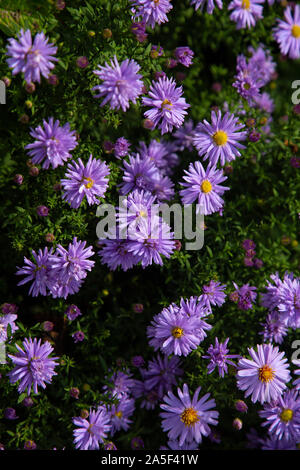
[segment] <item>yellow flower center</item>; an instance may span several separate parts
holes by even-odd
[[[162,109],[166,108],[169,109],[171,109],[166,107],[168,106],[172,106],[172,103],[167,99],[166,99],[162,102],[161,107]]]
[[[159,3],[160,0],[154,0],[155,5],[156,4],[160,4]]]
[[[267,366],[269,365],[265,365],[259,369],[259,380],[262,382],[268,382],[274,379],[274,372],[271,367]]]
[[[212,189],[212,185],[209,180],[204,180],[201,184],[201,188],[202,192],[207,193],[209,193]]]
[[[299,38],[300,36],[300,26],[295,24],[292,28],[292,34],[295,38]]]
[[[87,432],[91,434],[92,434],[92,431],[91,430],[94,425],[92,422],[87,429]]]
[[[180,338],[183,334],[183,329],[179,327],[175,327],[172,329],[172,333],[173,337],[178,338]]]
[[[119,411],[115,413],[115,416],[120,419],[121,419],[123,415],[122,411]]]
[[[283,409],[283,410],[280,415],[280,419],[286,423],[290,421],[293,417],[293,411],[290,409]]]
[[[92,178],[88,177],[86,179],[85,177],[86,184],[85,182],[85,187],[88,189],[92,188],[92,187],[94,184],[94,180]]]
[[[219,130],[221,131],[217,131],[213,136],[213,139],[215,143],[219,146],[226,144],[227,140],[228,140],[228,136],[227,136],[226,132]]]
[[[242,8],[245,9],[249,9],[250,7],[250,0],[242,0]]]
[[[190,407],[192,408],[186,408],[181,415],[181,420],[184,424],[186,426],[192,426],[197,422],[198,422],[200,418],[199,417],[197,412],[194,408]]]
[[[148,214],[144,211],[142,209],[139,213],[140,217],[146,217],[147,215]]]

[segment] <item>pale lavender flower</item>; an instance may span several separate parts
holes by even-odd
[[[175,144],[181,152],[183,149],[191,150],[193,149],[194,127],[194,126],[193,122],[191,119],[187,121],[173,134]]]
[[[114,405],[114,404],[106,408],[110,416],[111,427],[110,434],[112,436],[118,431],[122,430],[127,431],[132,423],[131,417],[134,411],[135,407],[135,403],[134,399],[125,397],[120,400],[118,404]]]
[[[78,417],[73,418],[73,424],[78,427],[73,431],[74,437],[74,442],[76,449],[85,450],[99,450],[99,443],[103,443],[111,429],[110,416],[106,410],[102,407],[98,407],[96,411],[90,409],[88,420]]]
[[[139,74],[140,66],[133,60],[126,59],[119,65],[116,55],[109,65],[106,61],[105,66],[98,66],[100,70],[95,70],[94,74],[98,76],[104,82],[91,89],[100,92],[94,97],[96,98],[105,97],[100,106],[103,106],[109,102],[110,108],[113,109],[121,109],[125,112],[130,107],[129,100],[136,104],[136,100],[142,92],[143,85],[142,76]]]
[[[129,162],[123,160],[124,169],[123,182],[120,186],[120,191],[122,195],[128,194],[130,192],[136,189],[141,190],[147,190],[151,191],[153,184],[153,177],[158,171],[153,161],[148,158],[141,158],[137,153],[135,157],[131,156],[129,158]]]
[[[49,252],[47,247],[42,250],[40,248],[37,254],[33,249],[32,251],[32,255],[35,261],[35,263],[24,257],[24,261],[25,265],[21,268],[18,267],[17,275],[25,275],[25,278],[16,285],[22,285],[30,281],[33,281],[29,290],[29,295],[35,297],[40,294],[46,297],[47,293],[47,289],[51,281],[51,264],[49,259],[52,254],[53,249],[51,248]]]
[[[59,120],[54,121],[52,117],[47,121],[43,119],[43,128],[40,124],[36,129],[31,128],[30,135],[35,139],[34,143],[26,145],[25,149],[29,150],[28,154],[32,157],[32,164],[41,164],[43,161],[42,168],[47,170],[50,166],[54,169],[61,165],[71,157],[70,151],[74,149],[77,145],[76,132],[70,130],[70,124],[66,123],[64,126],[60,126]]]
[[[210,162],[209,164],[206,170],[205,170],[200,162],[196,161],[195,163],[190,163],[188,171],[184,170],[186,175],[183,178],[185,182],[180,183],[185,189],[180,190],[179,194],[182,198],[182,202],[185,204],[190,204],[196,201],[198,206],[196,211],[205,215],[209,215],[221,209],[224,202],[221,196],[228,188],[219,184],[227,179],[222,170],[218,170]]]
[[[136,12],[135,16],[138,18],[141,18],[142,22],[153,29],[157,23],[159,25],[168,21],[167,14],[173,7],[170,0],[130,0],[131,4],[136,7]]]
[[[114,154],[117,159],[119,159],[127,155],[130,147],[130,144],[128,140],[123,137],[119,137],[115,143],[114,148]]]
[[[105,162],[98,160],[90,155],[88,162],[85,165],[79,157],[78,162],[73,161],[68,164],[68,169],[65,175],[65,178],[60,180],[64,191],[62,198],[63,199],[70,203],[71,207],[76,209],[79,208],[84,198],[86,198],[89,205],[97,204],[101,203],[98,197],[103,198],[108,186],[108,176],[111,172]]]
[[[257,345],[257,352],[252,348],[247,348],[252,360],[241,358],[238,363],[237,382],[238,389],[245,391],[245,397],[251,396],[251,401],[254,403],[258,401],[261,403],[270,402],[277,399],[286,387],[286,383],[290,380],[289,366],[283,352],[279,352],[278,347],[274,347],[270,344],[265,344],[261,345]]]
[[[244,149],[245,147],[239,142],[246,139],[247,133],[246,131],[239,132],[245,125],[239,122],[239,118],[228,112],[222,117],[220,109],[217,113],[212,110],[211,117],[212,124],[210,124],[205,120],[201,123],[198,124],[194,132],[194,137],[193,142],[200,156],[205,154],[204,160],[208,159],[212,164],[216,164],[219,159],[222,166],[227,162],[233,161],[236,157],[241,155],[238,149]]]
[[[254,98],[254,101],[257,107],[264,111],[268,113],[272,113],[274,109],[274,102],[273,100],[267,92],[265,92],[259,95]]]
[[[263,326],[263,330],[259,334],[263,335],[264,342],[273,342],[281,344],[288,331],[287,326],[281,321],[279,317],[278,312],[275,311],[268,314],[265,323],[261,325]]]
[[[11,383],[16,383],[19,379],[20,381],[18,388],[19,394],[23,393],[27,389],[28,397],[31,392],[31,388],[33,388],[34,393],[38,394],[38,386],[41,386],[44,390],[46,387],[46,383],[51,383],[53,376],[58,374],[53,370],[58,364],[56,361],[59,357],[49,357],[53,350],[53,348],[48,341],[42,344],[40,339],[34,338],[34,340],[26,338],[23,342],[24,349],[17,345],[18,352],[17,355],[8,355],[16,367],[11,371],[8,374]]]
[[[164,402],[160,407],[164,410],[160,415],[162,419],[162,427],[164,432],[168,432],[168,436],[170,440],[179,439],[179,445],[181,446],[185,443],[195,442],[199,443],[202,442],[202,436],[208,436],[211,431],[209,425],[217,425],[219,413],[215,410],[211,410],[215,407],[215,400],[209,399],[210,395],[209,392],[199,399],[198,398],[201,387],[198,387],[192,399],[191,398],[187,384],[183,384],[183,391],[177,388],[178,398],[170,391],[164,398]]]
[[[139,257],[135,256],[129,249],[132,245],[133,241],[125,239],[121,239],[117,237],[113,239],[108,238],[102,241],[102,246],[98,253],[101,259],[102,264],[107,264],[110,270],[115,271],[119,265],[123,271],[126,271],[134,266],[139,261]]]
[[[233,10],[230,16],[231,20],[237,23],[236,29],[251,28],[256,24],[256,20],[263,18],[263,6],[259,5],[265,1],[263,0],[232,0],[228,7],[228,10]]]
[[[264,405],[264,409],[259,412],[260,417],[265,419],[261,426],[268,426],[268,432],[275,437],[279,439],[293,440],[297,441],[300,434],[300,399],[297,391],[293,390],[289,390],[277,398],[276,401]]]
[[[144,374],[143,378],[146,391],[156,390],[160,399],[162,399],[164,394],[169,390],[171,390],[173,385],[176,385],[177,381],[176,376],[183,376],[183,369],[180,368],[181,363],[178,357],[174,356],[168,359],[168,356],[164,355],[163,358],[158,353],[155,359],[155,357],[148,363],[148,367]]]
[[[40,83],[41,79],[41,75],[47,78],[50,72],[55,66],[53,62],[58,61],[58,59],[54,56],[58,50],[53,44],[48,42],[49,40],[44,34],[43,32],[37,33],[33,42],[32,40],[31,33],[29,29],[25,31],[23,29],[19,32],[18,41],[10,37],[6,55],[10,58],[7,59],[8,66],[13,70],[12,74],[15,75],[22,72],[27,83],[36,82]]]
[[[209,284],[202,287],[203,294],[199,295],[199,300],[202,305],[205,305],[206,309],[210,312],[212,311],[211,306],[216,306],[214,305],[221,306],[225,301],[226,295],[224,291],[226,289],[226,285],[223,285],[218,281],[211,280]]]
[[[294,15],[292,15],[292,10],[288,6],[284,12],[285,21],[281,20],[278,20],[278,24],[274,31],[274,36],[280,47],[280,50],[283,55],[288,55],[292,59],[298,59],[300,56],[300,5],[295,5],[294,11]]]
[[[160,79],[156,82],[152,82],[147,97],[143,97],[142,101],[142,105],[151,107],[152,108],[144,113],[145,117],[149,119],[154,123],[154,127],[161,129],[161,133],[171,132],[174,127],[179,128],[183,123],[184,117],[187,113],[185,110],[190,106],[182,96],[183,91],[181,86],[176,87],[176,82],[172,79],[165,77]]]
[[[298,391],[300,388],[300,378],[298,379],[296,379],[293,383],[293,384]],[[292,360],[292,363],[295,365],[300,367],[300,360],[295,359],[297,360]],[[298,376],[300,375],[300,368],[295,370],[294,369],[294,374]]]
[[[110,378],[106,377],[105,378],[110,384],[103,386],[103,391],[113,398],[120,400],[128,396],[131,392],[135,385],[135,380],[131,378],[133,377],[129,370],[123,371],[118,371],[113,373]]]

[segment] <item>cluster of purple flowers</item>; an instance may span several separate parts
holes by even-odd
[[[248,60],[243,54],[238,56],[237,61],[237,73],[233,85],[241,96],[247,100],[249,104],[260,108],[270,112],[273,110],[273,103],[268,93],[261,94],[260,89],[270,81],[275,71],[276,65],[269,51],[261,44],[256,50],[250,46],[249,51],[252,55]]]
[[[281,280],[278,273],[276,273],[270,276],[273,283],[269,281],[267,282],[266,293],[261,294],[261,304],[269,310],[262,332],[265,341],[274,341],[277,343],[281,344],[285,335],[287,334],[288,328],[296,329],[300,327],[300,277],[294,277],[294,273],[285,273],[283,280]]]
[[[78,292],[83,282],[87,275],[87,271],[91,271],[95,262],[89,259],[94,253],[91,246],[86,248],[86,242],[77,241],[77,237],[74,237],[73,242],[69,244],[68,249],[65,249],[62,245],[58,244],[55,254],[52,249],[44,248],[44,250],[40,249],[37,254],[33,249],[32,252],[34,262],[24,257],[25,264],[22,268],[18,268],[17,275],[26,275],[23,279],[17,285],[22,285],[28,282],[32,281],[28,294],[35,297],[39,295],[52,295],[52,297],[66,297],[70,294]]]

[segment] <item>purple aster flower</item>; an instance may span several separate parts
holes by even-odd
[[[59,357],[49,357],[53,350],[53,348],[47,340],[45,343],[41,344],[41,340],[36,338],[33,340],[30,338],[24,340],[23,343],[24,351],[20,346],[15,345],[19,352],[15,355],[8,355],[16,366],[13,370],[8,373],[10,379],[10,383],[16,383],[19,379],[20,381],[18,388],[19,394],[23,393],[27,389],[28,396],[31,394],[31,386],[36,395],[38,392],[38,386],[41,386],[44,390],[46,387],[46,383],[51,383],[53,376],[58,374],[53,369],[59,364],[55,361]]]
[[[297,450],[296,442],[294,440],[286,439],[279,439],[274,436],[269,436],[271,437],[264,439],[266,440],[260,439],[259,438],[259,443],[261,447],[262,450]]]
[[[206,335],[204,331],[201,327],[201,322],[197,316],[188,316],[180,311],[177,306],[170,305],[168,308],[164,308],[161,313],[155,315],[149,327],[147,329],[147,335],[149,339],[149,343],[156,351],[160,348],[163,353],[167,355],[174,354],[180,356],[187,356],[192,350],[197,348]]]
[[[229,188],[219,184],[227,179],[222,170],[218,170],[210,162],[205,172],[205,170],[199,160],[194,163],[190,163],[188,171],[185,170],[184,182],[180,184],[186,188],[179,191],[180,195],[184,204],[190,204],[197,200],[197,213],[200,212],[205,215],[209,215],[221,209],[224,202],[220,196]]]
[[[259,93],[259,87],[256,78],[250,75],[245,74],[243,70],[243,72],[239,72],[235,77],[235,82],[231,85],[236,88],[239,94],[248,101],[249,104],[252,104],[253,100],[254,100],[260,96]]]
[[[274,31],[274,36],[279,45],[281,53],[288,56],[293,59],[298,59],[300,56],[300,6],[295,4],[294,13],[294,17],[292,14],[292,10],[288,6],[284,12],[285,21],[281,20],[278,20],[278,24]]]
[[[55,120],[51,117],[48,122],[44,119],[43,122],[44,129],[39,125],[36,129],[31,128],[30,135],[35,139],[36,139],[34,143],[26,145],[25,149],[31,150],[27,153],[32,157],[32,164],[40,164],[43,162],[42,168],[48,169],[51,165],[53,169],[61,165],[71,157],[70,151],[74,149],[77,145],[76,136],[76,132],[70,130],[70,124],[68,123],[61,127],[59,120],[53,121]]]
[[[128,140],[123,137],[119,137],[121,138],[118,138],[114,146],[114,154],[117,159],[119,159],[127,155],[130,147],[130,144]]]
[[[239,355],[228,355],[229,349],[228,351],[227,346],[229,339],[228,337],[224,343],[219,343],[218,338],[216,337],[214,346],[211,344],[208,349],[206,356],[201,356],[205,359],[209,359],[210,361],[207,367],[208,369],[208,374],[212,373],[217,366],[219,375],[219,376],[224,377],[224,373],[228,373],[227,363],[235,367],[237,365],[229,359],[239,358]]]
[[[129,419],[133,413],[135,408],[135,403],[134,399],[125,397],[120,400],[120,402],[116,405],[112,405],[107,410],[110,416],[111,428],[110,435],[112,436],[118,431],[122,430],[127,431],[132,423],[132,419]]]
[[[101,104],[103,107],[108,101],[111,109],[121,109],[125,112],[129,107],[129,101],[135,103],[138,96],[142,93],[143,81],[141,80],[142,76],[137,72],[140,70],[140,66],[133,60],[126,59],[119,65],[116,55],[109,65],[106,61],[105,66],[98,66],[100,70],[95,70],[94,74],[98,76],[103,82],[103,83],[92,88],[92,89],[100,92],[94,97],[96,98],[105,97]]]
[[[236,292],[238,296],[238,307],[243,310],[247,310],[252,308],[252,302],[256,302],[255,301],[257,295],[254,291],[257,289],[253,286],[249,286],[249,284],[246,284],[239,288],[236,283],[233,282],[234,287],[236,288]]]
[[[12,334],[19,329],[14,322],[15,322],[18,316],[14,314],[6,314],[3,316],[0,315],[0,344],[6,341],[7,339],[7,328],[9,324],[11,329],[11,334]]]
[[[179,368],[181,364],[179,358],[174,356],[169,359],[166,355],[162,357],[158,354],[156,358],[154,358],[148,363],[148,367],[143,377],[144,381],[145,388],[147,391],[156,390],[160,399],[162,399],[164,394],[168,391],[171,390],[173,385],[176,385],[177,381],[176,376],[183,376],[183,369]]]
[[[123,162],[124,168],[123,182],[121,185],[120,193],[123,195],[127,194],[135,189],[142,190],[151,190],[153,184],[152,181],[154,176],[157,172],[157,169],[153,161],[148,158],[141,158],[137,153],[135,157],[131,156],[129,158],[129,163],[124,160]]]
[[[296,440],[299,438],[300,430],[300,399],[297,391],[293,390],[288,390],[282,395],[278,397],[274,403],[264,405],[264,409],[259,412],[260,417],[266,419],[262,424],[262,426],[268,426],[268,432],[275,437],[279,439]]]
[[[264,45],[260,45],[256,50],[252,47],[247,48],[252,55],[248,62],[249,71],[251,75],[255,76],[255,77],[258,82],[259,86],[263,86],[267,84],[271,80],[274,73],[276,69],[276,63],[274,62],[269,50],[266,49]]]
[[[279,318],[289,327],[296,329],[300,327],[300,278],[294,278],[293,274],[286,273],[283,281],[280,286],[278,294],[278,302],[277,306],[279,313]]]
[[[180,47],[176,48],[174,53],[177,60],[180,63],[186,67],[191,67],[194,54],[194,52],[188,47]]]
[[[164,432],[168,432],[169,439],[173,440],[178,438],[180,447],[185,443],[189,443],[194,441],[199,444],[202,440],[202,436],[208,436],[211,432],[209,425],[217,425],[219,412],[211,409],[215,407],[215,400],[209,399],[210,395],[209,393],[198,399],[199,393],[202,387],[198,387],[192,399],[191,398],[187,384],[183,384],[183,391],[177,388],[178,398],[170,391],[164,398],[164,403],[159,406],[164,410],[160,415],[162,419],[162,427]]]
[[[142,219],[151,219],[151,217],[157,216],[159,207],[155,202],[156,198],[150,192],[134,190],[132,193],[129,193],[128,197],[122,199],[120,207],[118,209],[117,219],[119,224],[119,228],[124,232],[126,228],[126,237],[128,234],[128,230],[132,233],[133,229],[140,230],[139,224]]]
[[[202,305],[205,305],[206,309],[210,312],[212,312],[211,305],[216,306],[214,305],[221,306],[225,301],[226,295],[224,291],[226,289],[226,285],[222,285],[221,283],[217,281],[211,280],[209,284],[202,287],[203,294],[199,296],[199,300]]]
[[[116,445],[112,442],[106,442],[104,445],[104,450],[108,451],[112,451],[117,450],[117,449]]]
[[[155,59],[159,57],[163,56],[164,52],[163,48],[161,46],[153,45],[152,45],[150,53],[150,57],[153,59]]]
[[[49,39],[45,36],[43,32],[36,34],[33,43],[32,40],[31,33],[29,29],[25,31],[22,29],[19,34],[17,40],[10,37],[6,55],[10,58],[7,59],[8,66],[13,70],[12,74],[15,75],[22,72],[27,83],[34,82],[40,83],[42,74],[46,79],[49,75],[51,69],[55,67],[54,62],[59,60],[53,56],[57,53],[57,48],[52,43],[48,43]]]
[[[98,160],[90,155],[88,162],[85,165],[79,157],[77,164],[74,160],[68,164],[68,169],[63,180],[61,178],[61,183],[64,190],[65,191],[62,196],[63,199],[70,203],[71,207],[76,209],[79,208],[85,196],[89,205],[98,204],[100,203],[98,197],[103,198],[108,185],[108,180],[107,176],[111,173],[105,162]]]
[[[223,7],[222,0],[190,0],[190,4],[193,5],[194,5],[196,12],[200,6],[200,11],[202,12],[204,8],[205,3],[207,2],[206,10],[208,14],[212,14],[214,10],[215,6],[215,1],[217,6],[220,10]]]
[[[77,241],[77,237],[73,237],[73,242],[69,244],[68,251],[59,244],[54,255],[51,255],[51,265],[53,272],[53,276],[65,282],[72,278],[76,281],[79,281],[87,276],[86,271],[90,271],[96,262],[87,259],[94,255],[94,253],[91,246],[86,247],[86,241]]]
[[[181,312],[189,317],[192,316],[198,317],[200,319],[210,314],[211,312],[199,299],[197,296],[193,296],[188,299],[184,300],[182,297],[180,300],[180,310]],[[210,324],[208,328],[211,328]]]
[[[69,306],[64,313],[65,313],[70,321],[71,321],[75,320],[78,316],[82,315],[81,311],[80,310],[76,305],[73,304]]]
[[[113,398],[120,400],[128,396],[132,391],[135,385],[135,380],[131,378],[133,377],[129,370],[123,371],[118,371],[113,373],[110,378],[106,377],[105,378],[110,384],[103,386],[103,391]]]
[[[144,113],[145,117],[153,121],[155,127],[161,128],[161,134],[172,131],[174,125],[177,128],[183,124],[184,116],[188,113],[184,110],[190,107],[182,96],[183,91],[181,86],[176,88],[176,82],[172,79],[165,77],[160,79],[156,82],[152,82],[148,95],[150,97],[142,97],[142,105],[151,107],[152,108]]]
[[[212,124],[210,124],[205,120],[201,123],[198,124],[195,130],[193,142],[200,156],[205,155],[204,160],[208,159],[212,164],[216,164],[219,159],[222,166],[227,162],[233,161],[236,157],[241,155],[238,149],[246,148],[239,141],[245,140],[247,135],[246,131],[238,132],[245,126],[239,122],[239,118],[238,118],[228,112],[222,117],[220,109],[217,113],[212,110],[211,117]]]
[[[150,26],[154,30],[155,25],[164,23],[168,21],[167,14],[173,7],[170,0],[130,0],[133,6],[137,7],[136,13],[136,17],[141,18],[142,21],[145,22],[146,26]]]
[[[37,254],[33,249],[32,251],[32,255],[35,261],[35,263],[24,257],[24,261],[25,265],[21,268],[18,267],[18,272],[17,270],[16,275],[25,275],[25,278],[16,285],[22,285],[30,281],[33,281],[29,290],[29,295],[35,297],[39,295],[47,295],[47,288],[49,288],[50,282],[51,268],[50,257],[52,254],[53,249],[51,248],[49,252],[47,247],[42,251],[40,248]]]
[[[192,120],[189,120],[182,125],[173,135],[175,144],[177,148],[181,151],[185,149],[190,150],[194,149],[193,148],[194,129],[194,125]]]
[[[145,159],[149,158],[155,165],[159,169],[164,170],[168,163],[166,157],[168,153],[167,147],[164,141],[160,141],[152,139],[148,147],[144,142],[139,142],[138,152],[141,158]]]
[[[252,348],[247,348],[252,360],[241,358],[238,363],[237,382],[238,389],[245,391],[245,397],[251,396],[251,401],[254,403],[258,401],[261,403],[267,402],[268,403],[278,398],[286,387],[286,383],[290,380],[289,366],[283,352],[279,352],[278,347],[274,347],[270,344],[265,344],[261,345],[257,345],[257,352]]]
[[[142,218],[139,223],[138,230],[129,228],[129,237],[132,241],[128,248],[129,251],[141,262],[141,266],[144,268],[153,263],[163,265],[162,255],[169,259],[175,249],[174,235],[171,231],[169,225],[162,221],[160,217],[153,216],[150,220]]]
[[[152,180],[151,193],[155,196],[156,196],[158,202],[161,202],[167,200],[167,201],[171,200],[174,196],[175,192],[174,191],[174,184],[171,179],[167,176],[164,176],[161,172],[161,171],[154,174]]]
[[[287,326],[281,321],[279,317],[278,312],[275,311],[268,314],[266,318],[266,322],[262,325],[264,330],[259,334],[263,335],[263,339],[265,343],[268,342],[273,342],[281,344],[288,331]]]
[[[232,0],[228,7],[228,10],[233,10],[230,16],[231,20],[237,23],[236,29],[250,28],[254,26],[257,20],[263,18],[263,6],[259,5],[265,1],[263,0]]]
[[[95,411],[91,409],[89,415],[88,420],[78,417],[73,418],[73,422],[76,427],[73,433],[74,437],[74,442],[76,449],[85,450],[99,450],[99,443],[103,443],[111,429],[110,419],[110,415],[108,413],[103,407],[100,407]]]
[[[132,32],[136,37],[139,42],[144,42],[147,38],[148,34],[146,32],[146,25],[144,21],[140,21],[138,22],[133,22],[131,26],[131,30]]]
[[[119,265],[124,272],[131,268],[139,262],[139,258],[132,253],[129,249],[131,248],[133,241],[119,238],[112,239],[106,238],[108,239],[103,240],[103,244],[101,248],[98,253],[101,259],[102,264],[107,264],[110,270],[116,270]]]
[[[82,342],[85,338],[85,336],[83,332],[82,331],[78,331],[73,334],[72,333],[72,337],[74,341],[74,343]]]
[[[260,109],[268,113],[272,113],[274,109],[274,102],[273,100],[268,93],[265,92],[260,95],[256,96],[254,99],[256,106]]]

